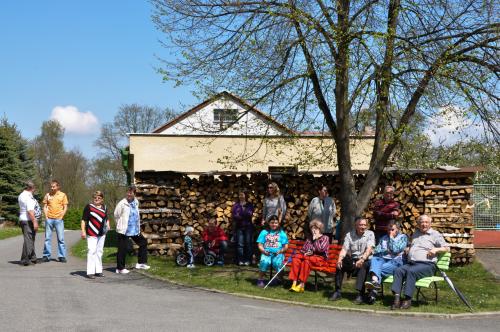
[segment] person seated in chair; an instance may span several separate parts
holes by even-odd
[[[218,259],[216,264],[222,266],[224,265],[224,255],[226,251],[228,246],[227,242],[228,238],[225,233],[216,223],[215,219],[210,219],[207,224],[202,233],[202,239],[205,250],[207,250],[210,248],[218,248],[219,251],[217,260]]]
[[[341,290],[344,272],[352,272],[357,275],[355,288],[359,292],[354,302],[358,304],[364,303],[365,287],[364,283],[370,264],[369,260],[375,243],[375,239],[373,231],[367,230],[367,219],[358,216],[355,220],[355,229],[346,234],[343,246],[339,255],[337,265],[337,269],[335,277],[335,291],[329,300],[334,301],[341,299]]]
[[[408,264],[401,266],[394,271],[394,280],[391,289],[394,295],[394,302],[391,308],[392,310],[399,309],[409,309],[411,306],[411,301],[417,280],[425,277],[429,277],[435,275],[437,258],[438,253],[450,252],[449,246],[446,242],[442,234],[431,228],[432,218],[424,214],[417,219],[418,228],[412,237],[411,243],[408,255]],[[405,299],[401,301],[401,294],[405,294]]]
[[[293,281],[290,290],[296,292],[303,292],[305,285],[310,273],[311,267],[320,267],[326,265],[327,263],[329,244],[330,240],[328,235],[322,234],[323,228],[324,226],[320,219],[315,219],[310,222],[309,226],[311,233],[309,237],[304,244],[301,250],[292,259],[292,266],[289,275],[289,279]],[[296,283],[300,281],[299,285]]]
[[[257,286],[261,288],[265,287],[264,277],[266,272],[272,267],[275,271],[279,271],[283,264],[284,258],[284,254],[288,248],[288,238],[285,232],[280,228],[280,218],[276,215],[271,215],[268,219],[266,228],[261,231],[257,239],[258,248],[261,253],[259,268],[259,273],[257,282]]]
[[[395,221],[391,220],[388,224],[388,233],[381,238],[378,244],[375,248],[373,257],[371,258],[369,274],[370,280],[365,282],[366,289],[371,291],[370,297],[375,299],[377,295],[376,291],[380,288],[380,284],[385,277],[392,275],[395,269],[403,265],[403,255],[408,243],[408,239],[406,235],[400,232],[398,225]]]

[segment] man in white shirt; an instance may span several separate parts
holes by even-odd
[[[21,265],[28,266],[31,264],[36,264],[37,260],[34,245],[36,233],[38,229],[38,221],[35,215],[35,206],[38,204],[34,198],[33,193],[35,190],[35,184],[31,181],[26,181],[25,189],[18,197],[18,201],[20,210],[19,219],[19,224],[22,229],[24,241],[23,246],[21,260]]]

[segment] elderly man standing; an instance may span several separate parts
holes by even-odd
[[[64,222],[63,218],[67,211],[68,201],[66,194],[60,191],[60,183],[56,180],[51,180],[51,188],[50,192],[46,194],[43,201],[44,207],[44,212],[46,217],[45,234],[45,240],[43,254],[43,262],[49,262],[51,255],[52,232],[55,228],[58,244],[58,260],[62,263],[66,263],[66,249],[64,237]]]
[[[384,189],[383,199],[376,201],[374,205],[375,233],[375,237],[377,244],[381,237],[387,234],[388,230],[388,225],[390,221],[394,221],[400,214],[400,207],[399,203],[394,200],[394,194],[395,188],[392,186],[386,186]]]
[[[38,203],[36,201],[33,196],[33,193],[35,189],[35,184],[31,181],[26,182],[24,191],[18,196],[18,201],[20,210],[19,219],[19,224],[22,229],[24,241],[21,258],[21,264],[28,267],[31,263],[36,264],[37,259],[34,246],[36,233],[38,229],[38,221],[35,215],[35,210]]]
[[[335,277],[335,291],[329,300],[335,301],[341,298],[341,289],[344,272],[357,272],[356,283],[356,288],[358,294],[354,302],[358,304],[364,303],[365,288],[364,284],[370,265],[369,259],[370,259],[375,242],[374,233],[367,229],[367,219],[358,216],[355,220],[355,229],[346,234],[343,246],[338,258],[337,269]]]
[[[421,215],[418,219],[418,228],[412,237],[410,249],[408,255],[408,264],[397,268],[394,272],[394,280],[391,289],[395,297],[393,305],[391,307],[392,310],[399,309],[409,309],[411,306],[411,301],[415,288],[416,281],[421,278],[434,275],[436,270],[437,254],[449,251],[449,246],[442,235],[431,228],[432,218],[426,215]],[[405,293],[405,299],[400,303],[401,295]]]
[[[333,233],[335,229],[334,220],[336,212],[336,208],[334,200],[329,195],[327,187],[321,184],[318,188],[318,196],[312,199],[309,205],[308,211],[308,215],[309,221],[315,220],[319,220],[322,222],[324,231],[323,234],[328,236],[331,244],[333,237]]]

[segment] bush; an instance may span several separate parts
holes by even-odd
[[[81,221],[83,210],[84,209],[76,208],[68,208],[64,218],[64,225],[65,229],[77,230],[81,229]]]

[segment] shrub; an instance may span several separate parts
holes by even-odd
[[[81,229],[81,221],[83,210],[82,208],[68,208],[64,218],[64,225],[65,229],[77,230]]]

